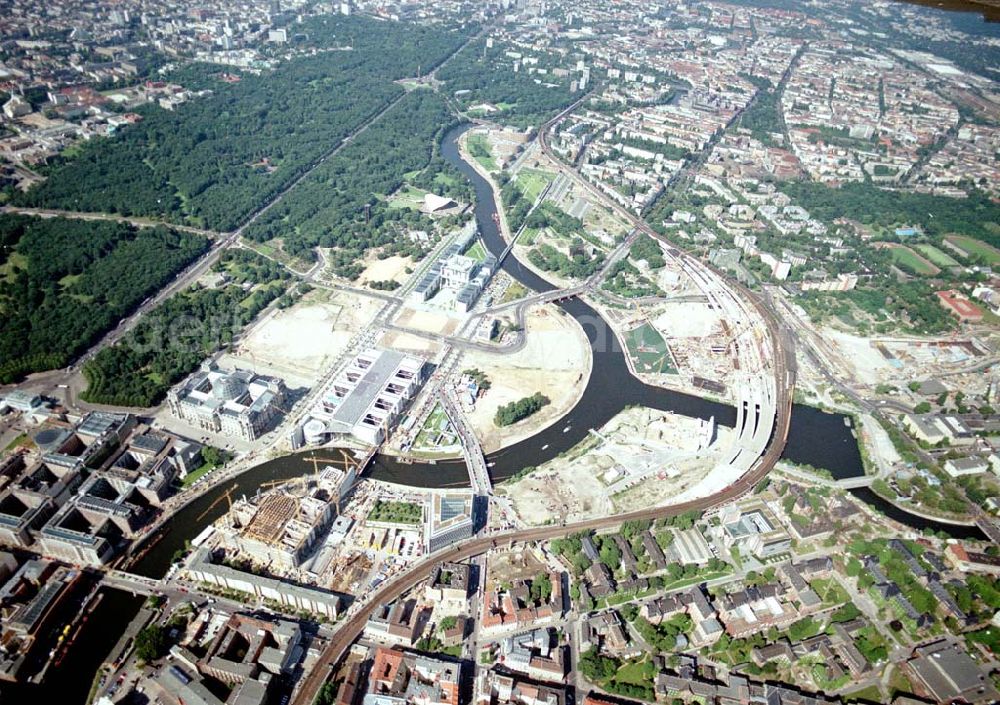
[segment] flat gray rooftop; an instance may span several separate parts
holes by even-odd
[[[353,427],[362,417],[365,412],[383,389],[386,383],[394,373],[406,356],[401,353],[390,350],[382,350],[380,355],[366,371],[356,385],[340,404],[333,416],[334,421]]]

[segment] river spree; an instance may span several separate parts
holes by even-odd
[[[580,443],[592,428],[599,428],[627,406],[638,405],[704,419],[715,417],[716,422],[731,427],[735,421],[735,410],[730,406],[642,383],[631,374],[615,334],[594,309],[578,298],[557,304],[582,325],[593,350],[593,371],[579,402],[565,417],[539,434],[488,456],[492,480],[498,483],[529,466],[537,466]],[[295,478],[312,471],[311,450],[267,461],[190,503],[164,525],[159,537],[129,571],[155,578],[164,576],[177,551],[227,510],[227,503],[221,499],[228,489],[235,496],[252,494],[265,482]],[[24,690],[43,697],[39,702],[83,702],[95,672],[138,609],[141,599],[107,590],[107,594],[59,670],[41,686]],[[795,462],[829,469],[837,479],[864,474],[857,442],[844,417],[797,405],[793,410],[786,457]],[[390,457],[376,456],[366,474],[372,478],[419,487],[469,486],[469,478],[462,460],[407,464]],[[493,194],[488,183],[460,158],[456,141],[466,128],[461,126],[448,133],[442,145],[442,155],[464,173],[474,184],[477,200],[474,215],[487,248],[497,256],[507,247],[494,220]],[[502,268],[513,277],[535,291],[549,291],[552,286],[509,256]],[[964,538],[976,530],[928,521],[895,509],[896,519],[917,529],[931,528]],[[856,492],[856,496],[891,514],[870,492]]]

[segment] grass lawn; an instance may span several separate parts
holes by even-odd
[[[646,323],[628,332],[625,336],[627,348],[639,372],[667,373],[676,371],[668,347],[660,333],[648,323]]]
[[[676,581],[666,583],[662,589],[666,591],[677,590],[688,586],[721,578],[729,574],[729,571],[717,571],[713,572],[703,572],[696,576],[686,578],[682,578]]]
[[[500,301],[497,303],[503,304],[520,299],[528,295],[529,291],[525,286],[518,282],[513,282],[506,290]]]
[[[392,195],[388,203],[388,208],[406,208],[414,210],[419,210],[423,202],[423,198],[427,192],[409,185],[406,185]]]
[[[524,196],[529,202],[533,202],[545,187],[555,179],[554,175],[549,172],[535,169],[525,168],[519,171],[516,178],[518,186],[521,190]]]
[[[464,253],[467,256],[481,263],[485,259],[487,252],[482,242],[477,239],[472,244]]]
[[[82,274],[68,274],[61,278],[58,282],[59,286],[64,289],[73,286],[81,277],[82,279]]]
[[[453,187],[459,183],[459,179],[452,175],[445,173],[440,173],[435,176],[434,183],[439,184],[445,187]]]
[[[541,231],[536,228],[525,228],[517,242],[522,245],[529,246],[534,245],[537,238]]]
[[[17,270],[22,270],[27,269],[28,265],[27,259],[23,254],[16,252],[12,252],[9,256],[6,261],[0,264],[0,279],[5,279],[11,282],[15,279]]]
[[[949,255],[933,245],[927,244],[920,244],[913,247],[934,264],[941,267],[948,267],[959,266],[959,262]]]
[[[16,437],[6,446],[5,451],[12,451],[18,448],[24,447],[25,448],[29,448],[34,446],[34,444],[28,436],[27,434],[23,433]]]
[[[637,685],[649,685],[649,679],[646,674],[648,669],[647,662],[645,659],[641,661],[626,662],[613,677],[616,682]]]
[[[995,654],[1000,653],[1000,629],[993,627],[989,627],[976,631],[967,633],[966,638],[970,643],[982,643],[991,651]]]
[[[425,88],[429,88],[428,85],[415,80],[404,80],[399,83],[407,90],[415,90]]]
[[[483,167],[490,171],[497,171],[499,168],[497,162],[492,156],[488,140],[485,135],[479,134],[471,134],[468,140],[468,145],[470,153]]]
[[[892,666],[892,672],[889,678],[888,685],[890,697],[894,697],[899,694],[912,694],[914,691],[912,684],[906,675],[902,672],[898,666]]]
[[[844,589],[834,578],[827,579],[817,579],[812,581],[810,585],[826,606],[844,604],[850,600],[848,593]]]
[[[950,235],[944,238],[972,256],[981,256],[985,258],[989,265],[1000,263],[1000,250],[988,244],[968,236],[958,235]]]
[[[442,434],[449,426],[450,422],[442,406],[439,404],[434,407],[418,434],[413,443],[413,449],[429,450],[436,449],[442,439]]]
[[[863,700],[871,702],[879,702],[882,700],[882,696],[878,686],[872,685],[843,696],[847,701],[858,700]]]
[[[850,682],[850,675],[846,673],[836,679],[828,680],[827,675],[827,667],[823,664],[817,664],[812,667],[812,672],[813,679],[819,688],[827,692],[831,692],[837,690]]]
[[[197,469],[189,473],[182,479],[181,484],[183,488],[187,488],[200,478],[215,468],[215,466],[208,463],[206,463]]]
[[[895,245],[889,249],[890,255],[893,262],[919,275],[935,275],[941,270],[916,252],[908,247]]]

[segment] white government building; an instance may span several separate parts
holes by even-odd
[[[247,370],[238,370],[228,373],[209,367],[197,372],[180,385],[169,391],[167,397],[170,412],[175,416],[199,428],[249,441],[255,440],[268,429],[271,423],[280,412],[286,391],[283,381],[277,378],[259,375]]]
[[[371,348],[360,353],[343,368],[322,397],[320,403],[303,427],[304,439],[307,444],[318,444],[324,442],[328,434],[348,434],[369,445],[378,445],[385,439],[392,424],[396,421],[408,402],[418,391],[426,378],[426,362],[422,359],[390,350]]]

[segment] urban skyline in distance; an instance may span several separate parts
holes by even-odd
[[[442,0],[261,0],[151,3],[146,0],[1,1],[0,29],[0,702],[105,705],[776,705],[1000,703],[1000,28],[997,3],[829,0]]]

